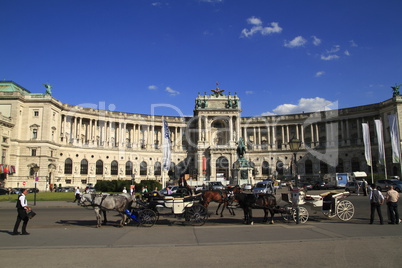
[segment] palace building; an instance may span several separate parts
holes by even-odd
[[[163,182],[177,183],[179,176],[184,175],[194,186],[210,181],[221,181],[225,184],[231,183],[235,174],[235,164],[238,158],[236,152],[238,140],[243,138],[246,149],[245,157],[249,166],[249,182],[253,183],[267,178],[292,179],[296,169],[302,181],[321,181],[325,174],[360,171],[377,174],[386,172],[388,176],[401,176],[401,163],[393,163],[390,129],[388,115],[394,114],[399,118],[402,108],[402,96],[397,96],[379,103],[342,109],[299,114],[250,117],[241,117],[241,100],[237,93],[231,94],[217,88],[210,93],[196,95],[193,116],[189,117],[150,115],[112,111],[70,105],[53,98],[49,86],[45,93],[34,93],[11,81],[1,81],[0,86],[0,138],[1,146],[0,187],[34,187],[35,183],[41,192],[56,186],[75,186],[84,187],[89,183],[105,180],[156,180]],[[167,123],[170,134],[171,163],[169,170],[163,169],[164,119]],[[367,165],[363,140],[362,123],[369,123],[373,168]],[[382,120],[386,163],[379,164],[378,141],[374,120]],[[301,142],[297,152],[289,146],[293,138]],[[402,127],[398,119],[398,129]],[[401,140],[398,134],[398,146]]]

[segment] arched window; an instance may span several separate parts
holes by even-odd
[[[88,173],[88,161],[85,159],[84,158],[81,162],[80,169],[80,174],[85,175],[89,174]]]
[[[140,164],[140,175],[147,175],[147,163],[144,161],[143,160]]]
[[[276,170],[278,174],[279,175],[283,175],[284,173],[283,167],[283,163],[282,161],[278,161],[276,165]]]
[[[257,174],[256,175],[257,171],[255,165],[255,163],[251,161],[249,163],[251,169],[252,167],[252,176],[256,176]]]
[[[29,176],[34,176],[35,174],[35,172],[32,166],[30,169]]]
[[[114,160],[114,161],[111,162],[111,175],[118,175],[118,162]]]
[[[72,160],[69,158],[68,157],[65,161],[64,172],[64,174],[72,174]]]
[[[103,162],[102,160],[98,160],[96,163],[96,175],[103,175]]]
[[[156,163],[155,161],[154,168],[154,175],[161,175],[161,164],[158,160]]]
[[[306,160],[305,163],[305,173],[308,174],[313,174],[313,165],[311,160]]]
[[[227,158],[223,156],[220,156],[216,161],[216,171],[217,177],[220,176],[220,178],[224,178],[227,179],[229,175],[229,163]]]
[[[131,161],[127,161],[125,167],[125,175],[131,176],[133,173],[133,165]]]
[[[262,164],[262,175],[265,176],[269,176],[269,163],[267,161],[263,161]]]

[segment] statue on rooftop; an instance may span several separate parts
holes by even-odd
[[[401,95],[400,94],[399,89],[401,85],[394,84],[396,85],[393,87],[391,85],[391,87],[393,91],[393,97]]]
[[[44,94],[49,95],[51,96],[52,94],[51,90],[52,88],[53,87],[49,84],[42,84],[44,85],[46,89],[46,93]]]

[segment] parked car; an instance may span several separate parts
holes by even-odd
[[[240,187],[244,190],[252,190],[253,186],[252,184],[244,184]]]
[[[401,192],[402,188],[402,181],[395,179],[379,179],[381,180],[377,180],[376,183],[377,189],[381,191],[387,191],[389,185],[393,185],[395,190],[398,192]]]
[[[56,189],[56,192],[75,192],[75,188],[73,187],[60,187]]]
[[[10,194],[21,194],[22,193],[22,189],[25,189],[23,188],[12,188],[10,192]]]
[[[208,184],[208,188],[211,190],[224,190],[225,187],[223,185],[220,181],[215,181],[217,182],[209,182]]]
[[[308,183],[304,182],[306,183],[302,183],[300,187],[304,188],[306,190],[312,190],[313,188],[313,184],[312,183]]]
[[[274,193],[274,189],[273,182],[270,180],[265,180],[261,182],[258,182],[253,189],[253,193],[256,194],[272,194]]]
[[[328,189],[328,188],[325,182],[321,182],[317,181],[313,183],[313,189],[316,190]]]
[[[7,189],[1,188],[0,189],[0,195],[4,195],[9,194],[9,191]]]
[[[205,185],[197,185],[199,186],[195,186],[194,189],[195,193],[198,193],[204,190],[205,190]]]
[[[34,192],[38,193],[39,191],[39,189],[37,188],[29,188],[28,191],[30,193],[36,193]]]
[[[347,182],[347,183],[345,187],[345,191],[352,192],[350,193],[355,193],[357,192],[356,185],[358,182],[360,188],[362,184],[362,182],[360,181],[351,181]]]
[[[85,193],[89,193],[96,192],[95,188],[90,186],[87,186],[85,189]]]

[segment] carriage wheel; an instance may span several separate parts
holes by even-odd
[[[202,226],[206,221],[208,217],[207,209],[202,205],[200,204],[193,204],[193,206],[186,208],[186,212],[185,219],[191,223],[189,224],[191,224],[195,226]]]
[[[292,206],[285,206],[284,208],[284,212],[282,214],[283,219],[288,222],[292,220],[293,220],[293,215],[292,217],[294,210]]]
[[[336,214],[340,220],[344,221],[348,221],[349,220],[353,217],[354,213],[354,207],[353,203],[348,200],[341,200],[337,205],[336,210]]]
[[[304,207],[303,206],[299,206],[299,222],[303,224],[307,222],[309,215],[308,210]],[[296,209],[294,209],[293,212],[293,219],[296,223],[297,215],[296,217],[297,212],[296,214]]]
[[[145,209],[140,211],[139,211],[138,215],[139,219],[139,225],[145,227],[152,227],[156,222],[158,218],[157,219],[157,215],[153,210],[149,209]]]

